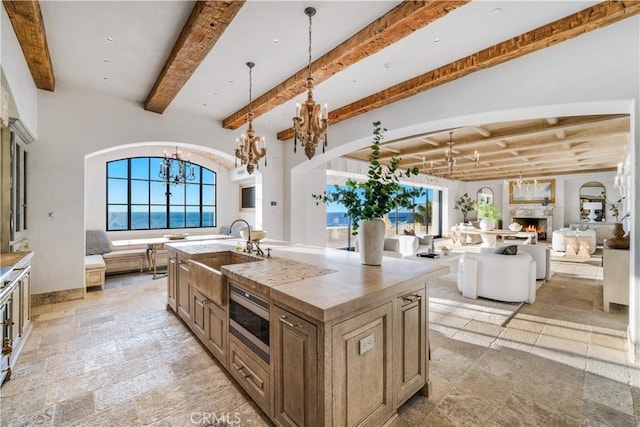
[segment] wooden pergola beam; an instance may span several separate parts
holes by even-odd
[[[55,87],[55,78],[47,41],[46,33],[39,2],[35,0],[11,1],[7,0],[3,0],[3,3],[13,27],[34,82],[37,88],[54,92]]]
[[[316,85],[361,60],[372,55],[445,15],[451,11],[467,3],[469,0],[432,0],[428,1],[405,1],[363,28],[351,37],[315,61],[311,63],[312,75]],[[256,99],[252,103],[252,111],[255,117],[262,115],[305,91],[308,70],[306,66]],[[223,127],[229,129],[237,129],[245,123],[249,105],[246,105],[223,120]]]
[[[573,38],[585,33],[604,27],[640,13],[640,1],[605,1],[598,4],[485,49],[373,94],[330,112],[328,116],[330,125],[337,123],[425,91],[478,71],[486,69]],[[293,127],[276,134],[279,140],[288,140],[294,137]]]
[[[147,98],[145,105],[146,110],[158,113],[163,113],[213,47],[244,4],[246,0],[232,0],[230,1],[197,1],[188,20],[185,25],[153,87]]]

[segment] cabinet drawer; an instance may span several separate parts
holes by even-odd
[[[261,362],[250,356],[243,346],[233,336],[229,336],[229,370],[232,375],[265,413],[271,416],[270,403],[270,380],[268,367],[263,367]]]

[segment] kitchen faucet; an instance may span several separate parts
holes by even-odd
[[[249,224],[246,220],[242,219],[235,219],[231,224],[229,228],[229,235],[233,234],[232,233],[232,228],[235,223],[240,222],[244,222],[247,226],[248,230],[248,234],[245,252],[250,253],[252,252],[251,229],[251,228]]]

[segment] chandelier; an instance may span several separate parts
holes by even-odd
[[[294,154],[299,140],[305,151],[306,156],[310,159],[314,156],[318,144],[322,141],[323,153],[327,144],[327,138],[326,133],[328,122],[327,104],[322,107],[313,100],[313,80],[311,71],[312,49],[312,17],[316,12],[315,8],[311,7],[306,7],[304,12],[309,18],[309,51],[308,66],[307,89],[307,100],[302,104],[298,103],[296,115],[293,119],[294,135]]]
[[[266,157],[266,145],[264,137],[256,136],[252,125],[253,121],[252,104],[252,68],[256,65],[252,62],[245,63],[249,69],[249,107],[247,115],[247,119],[248,127],[246,132],[236,139],[236,148],[235,150],[236,162],[235,166],[237,167],[237,160],[240,159],[242,165],[246,165],[246,170],[251,175],[258,166],[260,158],[265,157],[265,167],[267,164]],[[261,143],[262,147],[257,146]]]
[[[462,162],[458,161],[464,158],[464,156],[455,156],[453,148],[453,144],[452,137],[453,131],[449,131],[449,138],[447,150],[445,152],[445,162],[447,167],[448,175],[449,176],[454,172],[458,163],[460,163],[461,172],[465,173],[462,169]],[[480,156],[476,149],[473,156],[468,160],[471,160],[474,166],[474,169],[477,170],[479,163]]]
[[[164,153],[164,158],[160,166],[160,170],[158,175],[166,184],[177,185],[184,184],[195,179],[195,176],[193,164],[187,160],[184,160],[182,155],[176,146],[176,152],[173,154],[169,154],[166,150]]]

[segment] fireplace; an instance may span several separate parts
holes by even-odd
[[[511,220],[523,226],[521,231],[528,232],[536,232],[538,241],[547,239],[547,218],[521,218],[515,217]]]
[[[543,241],[547,239],[547,235],[550,234],[553,229],[553,206],[516,206],[512,205],[509,208],[510,223],[517,223],[522,225],[522,231],[535,232],[537,233],[537,239]]]

